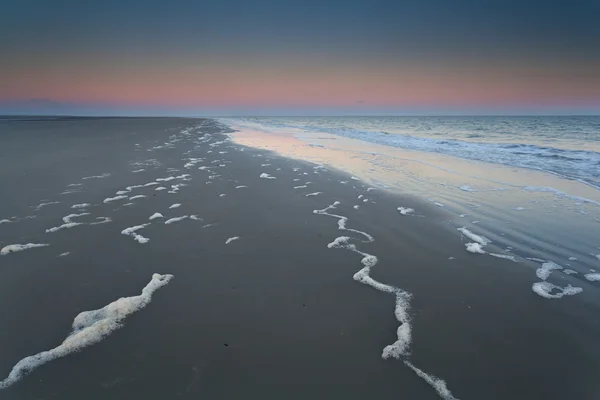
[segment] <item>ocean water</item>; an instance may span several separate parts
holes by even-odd
[[[600,188],[600,117],[593,116],[495,117],[332,117],[244,118],[239,120],[245,123],[259,125],[264,128],[276,130],[282,128],[308,132],[323,132],[377,144],[413,150],[437,153],[473,160],[544,171]]]

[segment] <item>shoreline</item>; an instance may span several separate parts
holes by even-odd
[[[50,176],[34,193],[9,187],[27,201],[21,209],[37,217],[0,225],[4,244],[42,240],[50,246],[0,256],[0,304],[19,304],[19,308],[0,308],[0,316],[12,329],[0,332],[0,380],[22,358],[61,344],[78,312],[100,308],[121,297],[137,295],[153,272],[175,276],[144,309],[125,320],[123,327],[96,344],[44,365],[1,393],[9,400],[46,395],[95,399],[133,395],[153,399],[180,397],[237,398],[244,396],[306,398],[317,394],[325,396],[396,398],[404,393],[413,398],[564,398],[593,398],[586,373],[599,368],[597,287],[588,281],[582,293],[556,301],[543,298],[531,291],[540,265],[529,260],[518,262],[466,252],[465,239],[447,219],[445,210],[429,201],[372,187],[348,173],[234,143],[211,120],[172,121],[158,127],[139,119],[113,137],[121,150],[109,164],[101,157],[87,159],[83,165],[77,156],[69,160],[70,179]],[[84,213],[86,202],[88,215],[70,220],[83,224],[45,234],[47,228],[60,226],[65,215]],[[115,142],[97,141],[77,153],[107,153]],[[381,352],[393,343],[398,351],[401,360],[383,360]],[[548,283],[577,279],[551,270]],[[398,289],[410,294],[409,307],[398,301]],[[402,362],[407,359],[430,376],[420,375]],[[71,184],[80,184],[78,192],[60,195]],[[445,393],[440,383],[429,376],[443,378],[451,394]],[[42,202],[53,203],[34,211],[28,204]],[[578,378],[564,379],[563,364]],[[365,279],[364,267],[372,268],[369,276],[384,287]],[[547,378],[542,385],[535,379],[541,369]],[[413,215],[403,215],[397,207],[413,208]],[[110,217],[110,222],[91,225],[98,217]],[[131,231],[149,239],[143,243],[131,236]],[[103,202],[123,191],[125,198]]]

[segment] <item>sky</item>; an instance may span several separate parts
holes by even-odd
[[[467,114],[600,114],[600,0],[495,0],[331,0],[206,0],[202,1],[114,0],[97,1],[73,0],[3,0],[0,18],[0,113],[119,115],[340,115]]]

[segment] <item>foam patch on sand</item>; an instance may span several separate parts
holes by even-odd
[[[563,267],[551,261],[550,261],[543,263],[541,267],[536,270],[536,276],[540,279],[545,280],[549,277],[553,270],[559,270],[563,269]]]
[[[37,211],[46,206],[50,205],[59,204],[58,200],[53,202],[45,202],[38,204],[40,205],[35,206],[34,211]]]
[[[231,237],[226,240],[225,243],[226,244],[228,244],[236,240],[238,240],[241,238],[237,236],[234,237]]]
[[[99,342],[119,328],[123,327],[124,321],[128,316],[146,307],[150,302],[155,291],[169,283],[173,276],[168,274],[163,275],[153,274],[151,281],[144,287],[141,294],[136,296],[121,298],[100,309],[81,312],[73,320],[71,333],[67,337],[60,345],[54,348],[20,360],[13,368],[7,378],[0,382],[0,389],[4,389],[12,385],[40,366],[54,360],[82,350],[84,348]]]
[[[170,224],[172,223],[181,221],[189,217],[186,215],[183,216],[171,218],[165,221],[165,224]]]
[[[447,400],[459,400],[453,396],[449,389],[447,387],[445,381],[440,378],[426,373],[415,366],[409,361],[405,361],[405,365],[412,369],[416,374],[434,388],[434,389],[442,399]]]
[[[536,270],[536,276],[543,281],[539,282],[535,282],[532,286],[533,292],[547,299],[559,299],[565,296],[574,295],[580,293],[584,290],[579,287],[574,287],[569,284],[565,287],[561,287],[546,281],[554,270],[562,270],[563,267],[551,261],[547,261],[542,264],[542,266]]]
[[[457,228],[458,232],[459,231],[465,236],[471,240],[483,246],[487,245],[488,244],[492,241],[483,236],[477,235],[470,231],[465,227],[461,227],[463,228]]]
[[[397,210],[401,213],[399,214],[405,215],[409,215],[414,213],[414,209],[405,207],[398,207]]]
[[[322,192],[314,192],[312,193],[307,194],[304,196],[308,197],[312,196],[316,196],[320,194],[322,194]]]
[[[49,244],[44,244],[29,243],[25,244],[16,244],[8,245],[4,247],[0,250],[0,255],[6,255],[10,253],[18,252],[34,248],[43,247],[49,246]]]
[[[70,207],[73,209],[77,209],[90,207],[92,205],[88,203],[82,203],[80,204],[75,204]]]
[[[465,246],[466,246],[466,250],[469,252],[477,254],[484,254],[488,253],[484,250],[483,249],[480,243],[466,243]]]
[[[374,241],[374,238],[372,236],[365,232],[353,229],[347,228],[346,225],[348,218],[344,216],[328,213],[329,210],[335,209],[340,203],[339,201],[335,201],[334,203],[324,209],[320,210],[314,210],[313,212],[314,214],[327,215],[333,217],[338,218],[338,229],[353,232],[362,235],[369,241]]]
[[[176,204],[171,204],[173,205],[169,206],[169,209],[174,209],[179,207],[182,205],[179,203],[174,203]]]
[[[487,253],[491,256],[498,258],[505,259],[515,262],[517,262],[515,256],[502,254],[492,253]]]
[[[67,229],[72,228],[76,226],[82,225],[84,223],[77,222],[73,222],[72,219],[78,217],[89,215],[89,213],[82,213],[78,214],[70,214],[62,218],[63,220],[63,224],[57,227],[53,227],[45,230],[46,233],[53,233],[58,231],[62,229]]]
[[[110,173],[104,173],[101,175],[91,176],[83,177],[82,180],[95,179],[101,179],[110,177]]]
[[[277,178],[266,173],[261,173],[259,177],[265,179],[275,179]]]
[[[370,275],[371,269],[379,262],[375,255],[369,254],[358,249],[355,244],[349,242],[353,238],[342,236],[328,244],[328,248],[341,248],[351,251],[360,255],[363,268],[354,274],[353,280],[369,286],[381,292],[395,295],[395,305],[394,314],[396,319],[400,324],[396,330],[397,340],[383,349],[381,357],[385,359],[391,358],[404,359],[405,363],[434,388],[443,399],[456,400],[447,388],[444,381],[436,377],[429,375],[415,367],[408,360],[410,353],[410,346],[412,339],[412,329],[410,315],[410,302],[412,298],[412,294],[399,288],[376,281]],[[370,243],[375,239],[367,233],[345,227],[349,218],[328,212],[335,209],[340,203],[336,202],[321,210],[314,210],[313,213],[338,218],[338,229],[362,234],[367,239],[363,242]]]
[[[159,218],[164,218],[164,216],[160,213],[157,212],[155,213],[149,217],[149,220],[153,220]]]
[[[96,218],[98,221],[90,223],[90,225],[96,225],[108,223],[113,221],[112,220],[110,217],[96,217]]]
[[[588,273],[590,274],[585,274],[584,277],[589,281],[600,281],[600,273]]]
[[[125,199],[129,196],[120,195],[117,195],[117,196],[109,198],[104,199],[103,202],[103,203],[107,203],[124,199]]]
[[[151,224],[147,223],[145,224],[139,225],[131,227],[125,228],[127,229],[122,230],[121,234],[133,237],[133,239],[142,244],[148,243],[149,239],[145,237],[144,237],[136,232],[137,231],[144,228]]]
[[[559,299],[565,296],[574,295],[581,293],[583,289],[579,287],[574,287],[569,284],[565,287],[560,287],[551,283],[544,281],[540,282],[533,283],[532,289],[534,292],[542,297],[549,299]]]

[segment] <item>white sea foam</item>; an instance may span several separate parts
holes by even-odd
[[[322,194],[322,192],[314,192],[312,193],[307,194],[304,196],[308,197],[312,196],[316,196],[320,194]]]
[[[413,213],[414,213],[414,209],[411,208],[399,207],[396,209],[403,215],[409,215]]]
[[[469,252],[477,254],[486,254],[486,253],[485,249],[484,251],[480,243],[466,243],[465,246],[466,246],[466,250]]]
[[[261,164],[261,167],[266,167],[272,165],[270,164],[266,163],[268,164]]]
[[[541,282],[537,282],[532,285],[532,289],[534,292],[542,297],[549,299],[559,299],[564,296],[571,295],[575,295],[582,292],[584,290],[579,287],[574,287],[569,284],[565,287],[560,287],[549,282],[543,281]],[[553,294],[552,291],[556,291]]]
[[[49,244],[44,244],[29,243],[25,244],[16,244],[8,245],[4,247],[0,250],[0,255],[7,255],[7,254],[26,250],[34,248],[43,247],[49,246]]]
[[[577,271],[570,269],[566,269],[562,270],[563,273],[569,275],[574,274],[578,274]]]
[[[347,228],[346,225],[348,218],[343,216],[334,214],[328,213],[328,211],[336,208],[340,203],[339,201],[335,201],[335,202],[324,209],[320,210],[314,210],[313,213],[317,214],[326,215],[338,218],[338,229],[357,233],[364,236],[369,241],[374,241],[374,238],[372,236],[365,232],[353,229]]]
[[[58,200],[53,202],[45,202],[38,204],[40,205],[35,206],[35,209],[33,210],[37,211],[46,206],[50,205],[59,204]]]
[[[159,218],[164,218],[164,216],[160,213],[157,212],[155,213],[149,217],[149,220],[153,220]]]
[[[360,206],[358,205],[354,205],[353,208],[355,209],[359,209]]]
[[[238,185],[240,186],[236,186],[235,189],[246,188],[248,187],[245,185]]]
[[[131,197],[130,196],[129,200],[133,200],[142,198],[146,198],[146,195],[136,195]]]
[[[79,204],[75,204],[70,207],[73,209],[86,208],[91,206],[91,204],[87,203],[83,203]]]
[[[135,170],[132,170],[132,173],[137,173],[147,171],[144,169],[139,169]]]
[[[546,261],[546,260],[538,258],[532,257],[527,257],[526,259],[536,262],[541,263],[545,263]]]
[[[136,204],[134,203],[130,203],[132,202],[123,204],[123,206],[132,206]]]
[[[170,209],[174,209],[179,207],[182,205],[179,203],[174,203],[176,204],[172,204],[169,208]]]
[[[99,179],[106,178],[110,176],[110,173],[104,173],[101,175],[91,176],[83,177],[82,180],[95,179]]]
[[[65,252],[60,254],[59,253],[59,257],[63,257],[67,256],[71,254],[71,252]]]
[[[405,361],[405,365],[412,369],[417,375],[434,388],[434,389],[443,400],[459,400],[453,396],[451,392],[447,387],[445,381],[435,376],[426,373],[415,366],[409,361]]]
[[[489,253],[489,255],[498,258],[510,260],[514,262],[516,262],[516,260],[515,256],[502,254],[493,253]]]
[[[457,230],[461,232],[464,236],[468,237],[471,240],[483,246],[487,245],[488,244],[492,241],[483,236],[477,235],[470,231],[465,227],[461,227],[463,228],[457,228]]]
[[[578,259],[575,257],[569,257],[568,260],[570,261],[574,261]]]
[[[90,225],[97,225],[112,222],[112,219],[109,217],[96,217],[97,221],[98,220],[100,221],[92,222],[91,221]]]
[[[267,179],[275,179],[277,178],[266,173],[261,173],[260,176],[260,178]]]
[[[305,185],[301,185],[299,186],[295,186],[294,189],[299,189],[308,187]]]
[[[185,216],[175,217],[171,218],[165,221],[165,224],[169,224],[183,220],[188,218],[188,215],[183,215]]]
[[[470,192],[476,192],[476,190],[475,190],[471,187],[467,185],[462,185],[464,186],[460,186],[459,189],[463,191]]]
[[[123,195],[119,195],[114,197],[104,199],[103,202],[106,203],[107,203],[127,198],[128,197]]]
[[[583,276],[589,281],[600,281],[600,273],[588,273]]]
[[[82,225],[84,223],[77,222],[73,222],[72,219],[78,217],[89,215],[89,213],[81,213],[79,214],[70,214],[62,218],[64,223],[62,225],[55,227],[50,228],[45,231],[47,233],[53,233],[58,231],[62,229],[67,229],[72,228],[76,226]]]
[[[198,221],[203,220],[202,218],[196,215],[190,215],[190,217],[189,218],[193,220],[197,220]]]
[[[122,191],[117,191],[116,194],[119,195],[125,195],[129,193],[129,190],[120,190]]]
[[[171,176],[170,177],[162,178],[157,178],[156,181],[159,182],[166,182],[176,179],[175,177]]]
[[[13,222],[7,219],[2,219],[1,221],[0,219],[0,224],[9,223]]]
[[[226,240],[225,243],[226,244],[228,244],[232,242],[233,241],[240,239],[240,237],[236,236],[235,237],[231,237]]]
[[[545,280],[549,277],[553,270],[559,270],[563,269],[563,267],[551,261],[550,261],[543,263],[541,267],[536,270],[536,276],[540,279]]]
[[[144,228],[151,224],[147,223],[145,224],[139,225],[131,227],[125,228],[127,229],[122,230],[121,234],[131,236],[133,237],[133,239],[142,244],[148,243],[149,239],[137,233],[136,231]]]
[[[12,385],[37,368],[51,361],[81,350],[86,347],[97,343],[118,329],[122,327],[126,318],[130,315],[140,310],[149,304],[155,291],[169,283],[173,276],[168,274],[164,275],[153,274],[151,281],[144,287],[141,294],[136,296],[121,298],[100,309],[82,312],[75,317],[72,324],[72,331],[61,345],[54,348],[20,360],[14,367],[6,379],[0,382],[0,389],[4,389]]]
[[[155,187],[155,191],[160,191],[165,190],[168,188],[161,186],[156,188]]]

